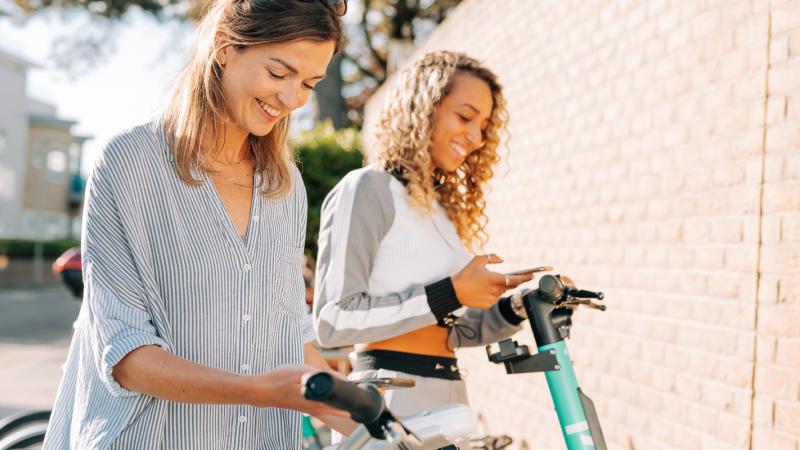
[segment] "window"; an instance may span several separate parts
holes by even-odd
[[[68,159],[65,150],[55,145],[47,152],[46,165],[48,179],[52,182],[60,182],[64,180],[64,176],[68,166]]]

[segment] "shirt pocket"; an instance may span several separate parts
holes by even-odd
[[[278,241],[271,242],[276,257],[275,274],[277,281],[276,303],[278,311],[299,320],[303,320],[306,314],[305,295],[305,286],[302,273],[302,257],[304,248],[294,246]]]

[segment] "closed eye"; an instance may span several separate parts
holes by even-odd
[[[279,75],[275,73],[270,70],[268,70],[270,77],[276,80],[285,80],[287,76],[283,75]]]

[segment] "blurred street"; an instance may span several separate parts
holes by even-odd
[[[70,340],[73,321],[77,318],[80,303],[61,287],[57,288],[0,290],[0,417],[17,410],[28,409],[50,409],[55,396]]]

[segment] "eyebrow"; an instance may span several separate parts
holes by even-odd
[[[473,110],[476,114],[480,114],[480,111],[474,106],[470,103],[466,102],[459,105],[456,108],[465,106],[468,107]],[[482,122],[481,127],[488,126],[489,119],[486,119]]]
[[[283,65],[288,70],[293,74],[296,75],[299,73],[298,70],[283,60],[279,58],[275,57],[270,57],[270,60],[277,62]],[[325,75],[319,75],[309,78],[310,79],[321,79],[325,78]]]
[[[471,108],[476,114],[480,114],[480,112],[476,107],[471,104],[467,102],[468,103],[463,103],[457,106],[458,107],[466,106],[467,107]]]

